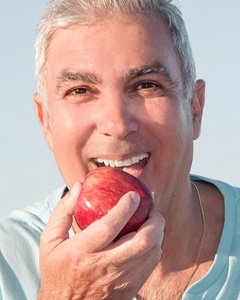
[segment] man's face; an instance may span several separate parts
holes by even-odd
[[[125,20],[115,17],[98,23],[84,26],[77,24],[66,29],[59,29],[52,38],[47,58],[47,93],[49,101],[48,110],[44,109],[40,99],[36,94],[35,99],[37,113],[44,130],[49,147],[54,153],[59,168],[66,183],[70,189],[77,180],[82,180],[89,171],[104,164],[122,168],[140,179],[149,187],[156,197],[160,196],[182,178],[186,180],[190,168],[192,156],[192,142],[199,132],[199,127],[194,123],[193,108],[190,101],[184,98],[182,78],[170,36],[164,24],[159,20],[146,21]]]

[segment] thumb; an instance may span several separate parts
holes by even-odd
[[[68,232],[72,224],[72,220],[74,212],[74,210],[78,197],[80,193],[82,183],[76,182],[70,192],[58,202],[42,234],[41,239],[41,243],[47,245],[51,244],[53,248],[57,247],[62,241],[66,240],[69,236]]]

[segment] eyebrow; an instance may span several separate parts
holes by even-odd
[[[59,90],[62,86],[68,82],[81,81],[92,84],[98,84],[102,83],[102,80],[98,78],[98,77],[91,73],[84,72],[77,70],[63,70],[57,78],[57,90]]]
[[[158,74],[163,75],[167,79],[171,81],[172,81],[172,79],[170,75],[170,72],[161,64],[157,62],[150,65],[144,65],[133,69],[126,73],[125,77],[128,79],[133,79],[140,76],[148,74]]]
[[[162,76],[170,85],[174,85],[175,83],[168,69],[158,62],[148,65],[144,65],[133,69],[129,71],[124,75],[124,79],[127,81],[128,80],[132,80],[140,76],[144,75],[153,74],[157,74]]]
[[[127,82],[144,75],[153,74],[158,74],[162,76],[170,85],[174,85],[175,83],[168,69],[158,62],[149,65],[145,65],[138,67],[132,69],[123,74],[122,78],[123,82]],[[58,90],[65,84],[69,82],[79,81],[83,81],[90,84],[100,84],[103,82],[102,79],[92,73],[85,72],[80,70],[68,70],[64,69],[57,78],[57,90]]]

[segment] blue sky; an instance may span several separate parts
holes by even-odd
[[[63,184],[62,180],[59,174],[52,154],[46,146],[41,129],[36,120],[33,106],[32,95],[35,91],[36,87],[34,76],[34,55],[35,27],[48,0],[0,0],[0,89],[1,93],[0,110],[0,128],[1,136],[0,159],[0,216],[5,215],[15,208],[21,208],[29,204],[42,199],[54,189]],[[203,122],[202,134],[199,140],[195,142],[195,152],[192,170],[193,173],[215,178],[226,181],[234,185],[240,185],[239,175],[240,161],[240,136],[239,132],[240,124],[240,61],[239,57],[240,49],[239,17],[240,13],[240,0],[176,0],[183,13],[188,30],[197,67],[198,78],[202,78],[207,82],[206,104]]]

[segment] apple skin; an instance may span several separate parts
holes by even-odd
[[[75,208],[74,215],[76,222],[81,229],[84,229],[96,220],[102,217],[115,206],[121,197],[126,193],[130,191],[134,191],[138,193],[140,197],[140,203],[136,211],[119,234],[116,239],[118,239],[124,235],[137,230],[148,218],[149,213],[153,206],[153,198],[151,193],[147,187],[137,178],[119,169],[108,167],[101,167],[89,172],[86,176]]]

